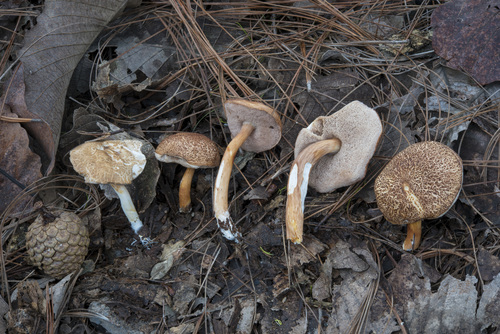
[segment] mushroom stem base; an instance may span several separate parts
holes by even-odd
[[[139,217],[127,188],[123,185],[115,184],[111,184],[111,185],[119,197],[121,204],[123,210],[130,223],[132,228],[137,235],[138,231],[142,228],[143,224]]]
[[[242,239],[242,235],[241,234],[232,220],[229,214],[229,212],[225,212],[225,213],[217,217],[216,218],[219,229],[224,237],[229,240],[234,241],[237,243]]]
[[[191,208],[191,200],[190,193],[192,181],[195,170],[194,168],[187,168],[182,178],[179,189],[179,211],[183,213],[189,212]]]
[[[412,223],[407,225],[407,236],[405,240],[403,245],[403,249],[406,251],[410,251],[415,250],[419,247],[421,239],[421,221],[417,221],[419,222]]]

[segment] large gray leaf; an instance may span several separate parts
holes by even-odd
[[[47,164],[45,172],[49,174],[54,165],[55,154],[59,137],[64,108],[65,97],[72,73],[80,59],[91,43],[108,23],[126,4],[128,0],[92,0],[74,1],[46,0],[43,12],[38,18],[36,27],[27,33],[25,39],[25,45],[21,52],[20,58],[24,72],[24,79],[26,87],[25,100],[29,114],[19,116],[24,117],[40,118],[43,122],[37,123],[30,123],[27,127],[31,134],[43,148]]]

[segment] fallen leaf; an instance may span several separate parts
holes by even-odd
[[[464,281],[455,278],[447,274],[440,283],[437,291],[433,291],[430,280],[426,272],[429,268],[424,265],[419,259],[410,254],[405,254],[400,261],[389,278],[395,303],[395,309],[404,323],[409,333],[479,333],[481,329],[487,328],[491,325],[498,326],[500,319],[498,306],[500,298],[500,275],[497,275],[493,281],[484,285],[484,290],[479,301],[476,287],[477,277],[467,275]]]
[[[493,281],[485,285],[479,305],[476,316],[477,320],[480,325],[481,331],[491,326],[496,327],[500,326],[500,275],[496,275]]]
[[[162,253],[160,257],[161,262],[156,263],[151,271],[150,276],[152,280],[158,280],[162,279],[166,275],[173,265],[176,259],[178,259],[182,253],[183,247],[186,243],[183,241],[179,241],[175,242],[171,241],[166,245],[162,245],[163,249]]]
[[[341,280],[341,284],[332,284],[332,310],[325,333],[347,333],[356,324],[365,328],[367,333],[372,332],[378,333],[381,332],[388,333],[398,329],[397,325],[389,309],[377,309],[378,313],[371,312],[369,319],[366,324],[360,323],[361,315],[371,310],[371,300],[373,300],[377,291],[379,274],[377,265],[371,253],[366,246],[360,247],[353,247],[349,244],[343,241],[338,241],[331,250],[325,263],[330,262],[329,266],[333,269],[338,270]],[[322,275],[330,273],[323,271]]]
[[[31,151],[29,147],[29,138],[27,133],[23,127],[18,123],[0,122],[0,161],[0,167],[16,180],[26,187],[42,177],[40,157]],[[0,212],[4,211],[15,197],[22,191],[21,187],[2,175],[0,177]],[[13,214],[32,207],[28,203],[33,199],[29,196],[25,195],[14,203],[12,208],[10,209],[9,214]],[[3,116],[18,117],[14,114],[8,113],[4,113]]]
[[[323,251],[327,249],[327,246],[317,239],[309,235],[310,236],[305,236],[303,241],[300,245],[291,244],[290,254],[290,258],[289,262],[292,267],[299,266],[309,262],[317,260],[316,256]]]
[[[256,309],[257,307],[255,298],[243,298],[239,300],[241,308],[240,314],[239,315],[239,319],[236,328],[236,334],[244,334],[248,333],[248,334],[252,333],[252,329],[254,325],[254,321]]]
[[[432,43],[436,54],[447,60],[450,67],[463,70],[471,74],[479,83],[483,85],[500,80],[500,24],[499,16],[500,8],[500,0],[456,0],[445,3],[434,10],[431,23],[434,30],[434,35]]]
[[[26,89],[24,97],[29,115],[18,115],[25,118],[35,114],[42,122],[30,124],[29,129],[33,136],[43,148],[49,162],[45,170],[46,174],[50,173],[54,165],[56,152],[61,128],[66,92],[74,69],[87,49],[100,32],[120,10],[124,8],[127,0],[105,0],[95,1],[63,2],[52,0],[46,0],[44,6],[43,13],[37,17],[37,25],[26,33],[24,46],[20,53],[20,60],[23,66],[17,73],[23,76]]]

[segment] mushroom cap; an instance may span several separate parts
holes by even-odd
[[[217,145],[207,137],[199,133],[181,132],[167,137],[159,144],[155,152],[156,158],[160,161],[168,163],[177,163],[189,168],[210,168],[217,167],[220,163],[220,155]]]
[[[145,167],[147,159],[141,151],[142,141],[138,140],[109,140],[105,141],[94,141],[86,142],[74,148],[70,152],[70,160],[75,171],[84,177],[86,183],[101,184],[131,184],[134,179],[142,173]]]
[[[233,138],[239,133],[243,124],[248,123],[254,126],[254,130],[241,146],[243,150],[257,153],[269,150],[278,144],[281,138],[281,132],[282,126],[277,112],[273,109],[260,102],[249,101],[244,99],[235,98],[225,101],[225,109],[226,117],[229,129]]]
[[[460,192],[463,176],[462,161],[458,154],[444,144],[432,141],[427,141],[414,144],[395,155],[392,159],[384,168],[375,181],[375,193],[378,206],[387,220],[393,224],[409,224],[425,219],[435,219],[445,214],[455,202]]]
[[[305,147],[315,142],[326,139],[337,138],[341,140],[342,146],[338,153],[326,155],[317,162],[310,172],[309,185],[319,192],[324,193],[331,192],[339,188],[350,185],[363,179],[366,173],[367,165],[374,153],[382,131],[382,126],[379,116],[375,111],[359,101],[353,101],[335,113],[330,116],[321,116],[315,119],[308,127],[301,130],[296,140],[295,147],[295,159]]]

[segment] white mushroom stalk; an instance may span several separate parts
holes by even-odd
[[[213,197],[213,208],[218,226],[224,237],[229,240],[234,240],[238,243],[241,238],[241,234],[237,229],[229,214],[228,206],[228,191],[230,178],[233,164],[236,154],[241,146],[254,130],[254,126],[248,123],[245,123],[238,134],[230,142],[223,156],[218,172]]]
[[[307,191],[310,172],[312,167],[324,156],[328,154],[335,154],[341,149],[341,141],[336,138],[315,142],[302,150],[293,163],[290,171],[287,189],[286,218],[286,226],[287,238],[297,244],[302,242],[303,234],[304,208],[305,199]]]
[[[152,243],[152,240],[139,234],[139,230],[142,228],[143,224],[139,217],[128,191],[125,185],[129,184],[143,172],[147,161],[145,155],[141,152],[142,142],[138,140],[109,140],[105,141],[93,141],[84,143],[74,148],[70,153],[70,159],[76,172],[85,177],[85,182],[89,183],[105,185],[110,185],[114,190],[118,196],[123,210],[130,223],[133,230],[138,236],[142,244],[147,247]]]
[[[134,232],[138,235],[138,231],[142,228],[143,224],[139,217],[139,216],[136,210],[129,192],[128,192],[127,188],[123,185],[113,184],[109,184],[115,191],[119,197],[122,209],[129,221]]]

